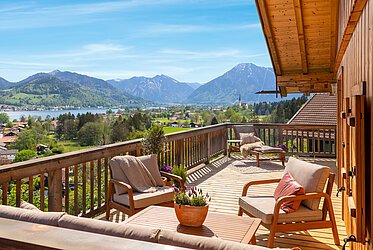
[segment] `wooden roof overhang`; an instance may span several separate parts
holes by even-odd
[[[313,93],[332,92],[331,84],[336,82],[335,75],[335,62],[337,47],[337,24],[338,0],[256,0],[256,3],[262,27],[271,58],[276,77],[276,88],[284,98],[289,93],[304,93],[308,94]]]

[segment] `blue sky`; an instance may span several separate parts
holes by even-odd
[[[72,71],[104,79],[125,79],[134,76],[153,76],[157,74],[166,74],[180,81],[204,83],[224,73],[239,63],[250,62],[263,66],[271,66],[270,60],[255,6],[252,0],[143,0],[121,1],[44,1],[0,1],[0,76],[11,81],[18,81],[36,72],[48,72],[56,69]]]

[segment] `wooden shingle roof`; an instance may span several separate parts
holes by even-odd
[[[337,125],[337,100],[336,96],[331,96],[328,94],[316,94],[308,100],[299,110],[289,121],[288,124],[297,124],[318,125]]]

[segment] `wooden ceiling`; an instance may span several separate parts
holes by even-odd
[[[288,93],[309,93],[332,92],[331,83],[335,83],[335,61],[337,46],[337,22],[338,0],[256,0],[256,4],[272,61],[277,81],[277,86],[280,92],[281,96],[287,96]]]

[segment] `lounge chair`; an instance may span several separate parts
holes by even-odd
[[[253,181],[245,184],[242,193],[242,197],[239,198],[239,210],[238,215],[245,213],[253,217],[262,219],[262,225],[269,229],[270,233],[268,241],[268,247],[273,247],[276,232],[300,231],[312,229],[327,228],[332,228],[335,245],[340,243],[332,204],[330,196],[331,195],[335,174],[331,173],[329,168],[327,167],[306,162],[290,157],[284,172],[289,173],[304,189],[305,194],[284,196],[276,200],[274,196],[262,196],[247,196],[248,189],[253,185],[267,184],[280,182],[282,179],[274,179],[257,181]],[[300,206],[294,212],[284,211],[282,205],[291,202],[297,202],[301,201]],[[321,210],[320,203],[322,197],[324,202]],[[327,212],[329,218],[327,221]]]
[[[234,137],[235,139],[227,141],[228,149],[228,158],[232,152],[241,152],[242,156],[246,158],[250,155],[256,155],[256,160],[258,168],[261,161],[274,160],[280,160],[284,166],[286,152],[282,148],[269,146],[265,145],[257,135],[256,132],[255,127],[251,125],[233,125]],[[269,154],[276,154],[277,157],[260,158],[260,156]],[[252,139],[246,140],[248,135],[252,136]]]
[[[110,213],[110,209],[114,208],[130,216],[151,205],[156,205],[154,204],[169,206],[173,205],[174,192],[172,187],[164,186],[162,176],[169,178],[178,183],[181,188],[184,188],[184,183],[180,177],[166,172],[159,171],[156,155],[149,155],[138,157],[126,156],[117,156],[110,160],[110,168],[112,177],[109,182],[109,186],[106,211],[106,219],[109,219]],[[146,170],[141,169],[149,174],[155,182],[153,187],[154,189],[150,191],[141,191],[135,190],[143,188],[143,180],[144,176],[140,176],[136,171],[139,169],[130,169],[133,168],[137,168],[145,166]],[[131,171],[136,170],[130,179],[127,178],[132,174],[124,171],[123,167],[128,167]],[[143,165],[140,166],[136,163],[138,159]]]

